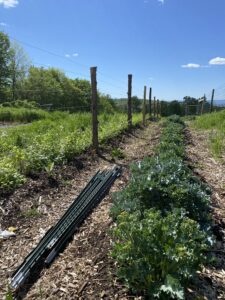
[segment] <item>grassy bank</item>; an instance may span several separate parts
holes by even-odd
[[[54,119],[49,119],[37,121],[28,126],[22,126],[0,130],[0,191],[6,192],[14,189],[25,182],[27,176],[31,174],[39,172],[43,170],[51,172],[55,164],[65,164],[74,158],[74,156],[80,153],[91,145],[91,115],[88,113],[78,113],[76,114],[63,114],[62,119],[58,116]],[[115,113],[117,114],[103,114],[99,116],[99,138],[101,142],[109,138],[115,136],[127,128],[127,114]],[[133,114],[133,123],[136,124],[141,121],[141,114]]]
[[[56,120],[54,119],[63,118],[69,115],[67,114],[69,113],[59,112],[52,112],[50,113],[41,109],[32,109],[26,108],[4,107],[0,107],[0,122],[19,123],[28,123],[34,121],[45,119]]]
[[[210,145],[213,153],[216,157],[220,157],[225,154],[225,110],[223,110],[223,111],[211,113],[212,114],[205,114],[201,116],[196,118],[196,120],[192,122],[193,127],[197,129],[206,130],[210,132],[209,139],[210,137]]]

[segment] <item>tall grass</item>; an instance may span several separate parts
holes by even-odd
[[[221,110],[223,111],[206,114],[196,118],[197,119],[193,122],[193,126],[198,129],[205,130],[209,131],[211,133],[209,134],[210,140],[210,145],[213,153],[217,158],[223,156],[225,153],[225,110]]]
[[[26,180],[26,176],[43,170],[47,170],[55,164],[64,164],[73,159],[75,155],[80,153],[91,145],[91,113],[77,113],[75,114],[69,114],[63,115],[63,118],[58,118],[54,120],[50,119],[42,120],[31,123],[29,126],[22,126],[0,130],[0,190],[6,191],[13,189],[21,184]],[[99,116],[99,137],[100,141],[104,141],[108,138],[113,137],[127,128],[127,114],[116,113],[114,114],[103,114]],[[141,114],[133,114],[134,125],[141,121]]]
[[[26,108],[4,107],[0,107],[0,122],[10,122],[27,123],[38,120],[45,119],[52,119],[52,120],[65,117],[69,114],[68,113],[62,112],[52,112],[50,113],[41,109],[32,109]]]

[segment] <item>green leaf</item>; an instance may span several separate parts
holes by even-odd
[[[169,296],[173,298],[173,299],[177,299],[182,300],[184,299],[184,290],[179,282],[180,281],[168,274],[166,277],[166,279],[165,284],[160,287],[159,290],[160,290],[159,295],[162,293],[160,292],[164,293]]]

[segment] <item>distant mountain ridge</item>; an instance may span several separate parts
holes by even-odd
[[[215,100],[214,103],[214,105],[221,106],[225,106],[225,100]]]

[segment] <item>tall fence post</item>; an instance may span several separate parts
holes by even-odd
[[[147,89],[145,85],[144,87],[144,92],[143,107],[143,111],[142,109],[143,115],[143,126],[145,126],[146,116],[146,91]]]
[[[97,67],[91,67],[90,70],[91,76],[91,80],[92,98],[92,143],[93,147],[97,154],[98,150],[98,115],[97,96],[97,81],[96,77]]]
[[[149,117],[151,120],[152,110],[152,88],[150,88],[149,91]]]
[[[157,99],[157,118],[159,118],[159,99]]]
[[[204,106],[206,101],[206,97],[205,94],[202,101],[201,110],[201,116],[204,112]]]
[[[214,112],[213,111],[213,105],[214,99],[215,89],[212,90],[211,102],[210,109],[210,113]]]
[[[156,116],[156,97],[154,97],[154,103],[153,107],[154,113],[154,119]]]
[[[128,96],[128,128],[131,129],[132,127],[132,74],[128,74],[128,94],[127,92]]]

